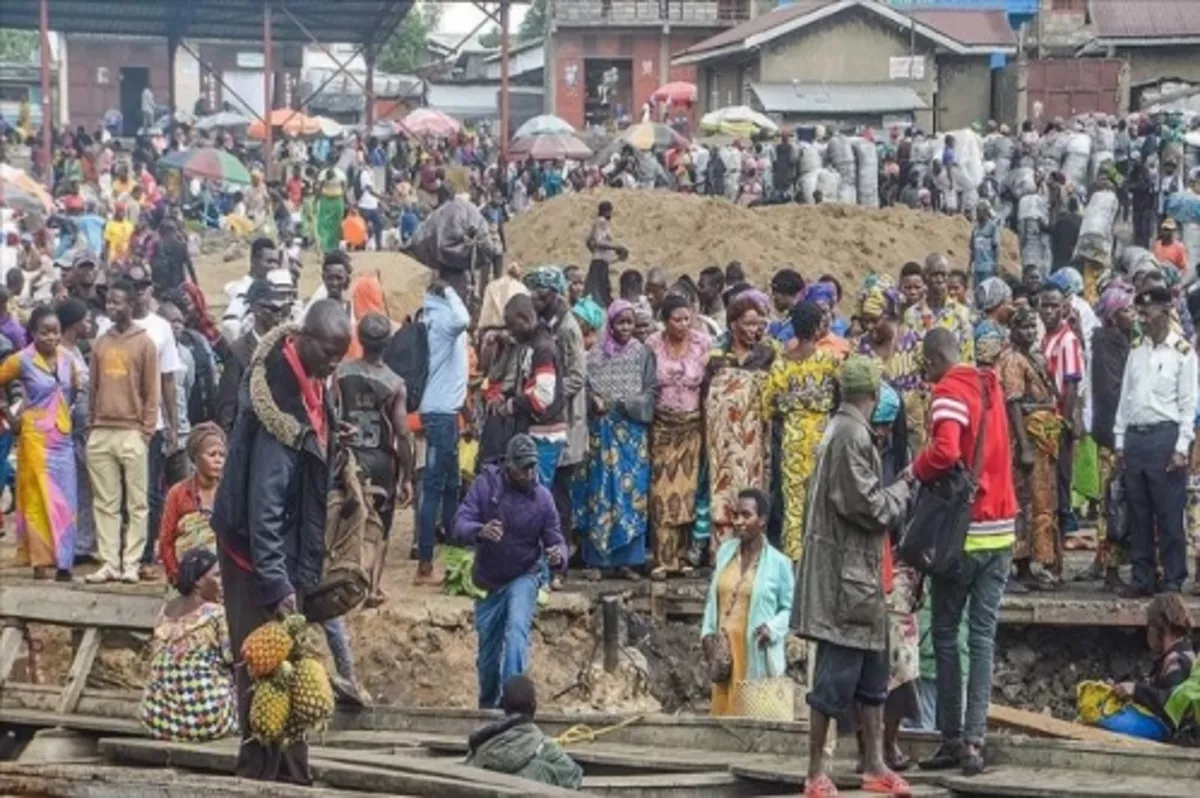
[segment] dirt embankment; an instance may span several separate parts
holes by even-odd
[[[797,268],[807,279],[832,272],[850,293],[867,273],[875,271],[896,275],[905,261],[921,261],[931,252],[945,253],[954,267],[968,267],[970,223],[962,217],[914,211],[904,208],[873,209],[841,205],[804,206],[793,204],[749,209],[719,199],[661,191],[611,189],[559,197],[538,205],[512,221],[505,232],[512,257],[526,265],[549,262],[586,266],[590,258],[585,243],[600,200],[614,203],[614,237],[631,251],[627,267],[663,266],[674,274],[697,273],[704,267],[741,261],[751,282],[765,286],[774,272],[785,265]],[[1004,233],[1001,264],[1019,272],[1019,257],[1015,235]]]

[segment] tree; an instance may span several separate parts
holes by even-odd
[[[533,0],[528,9],[521,23],[516,36],[518,42],[525,42],[535,40],[544,36],[547,25],[547,0]]]
[[[502,33],[499,25],[493,25],[490,29],[478,37],[478,41],[481,46],[487,48],[498,48],[501,43]]]
[[[413,7],[381,49],[378,58],[378,65],[384,72],[413,73],[430,61],[426,41],[429,35],[437,30],[441,16],[441,6],[437,3],[427,1]]]
[[[32,31],[4,28],[0,28],[0,61],[29,62],[37,49],[39,36],[37,32]]]

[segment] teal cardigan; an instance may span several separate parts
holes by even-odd
[[[785,642],[789,629],[792,612],[794,588],[794,570],[792,561],[770,544],[764,542],[752,590],[746,638],[742,643],[746,648],[747,678],[752,680],[784,675],[786,671]],[[717,586],[720,575],[739,550],[740,540],[734,538],[724,542],[718,550],[706,601],[701,633],[703,637],[718,632]],[[756,630],[765,623],[770,631],[771,639],[764,658],[762,649],[756,645]],[[770,675],[766,668],[767,657],[770,661]],[[730,640],[731,645],[738,645],[740,641]]]

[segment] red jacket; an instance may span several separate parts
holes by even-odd
[[[993,369],[978,370],[972,366],[956,365],[950,369],[933,388],[929,420],[929,436],[925,447],[913,464],[914,475],[922,482],[929,482],[949,471],[960,461],[970,468],[983,413],[981,385],[985,385],[990,398],[981,453],[983,459],[972,516],[972,533],[994,534],[1013,531],[1017,508],[1013,479],[1008,423],[1003,391]]]

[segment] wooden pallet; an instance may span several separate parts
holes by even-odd
[[[27,644],[30,624],[44,624],[67,627],[79,633],[71,665],[65,682],[54,701],[53,712],[60,717],[75,714],[106,632],[118,630],[151,633],[162,600],[161,596],[155,596],[79,590],[55,585],[42,586],[27,584],[0,587],[0,682],[0,692],[9,686],[9,677]]]

